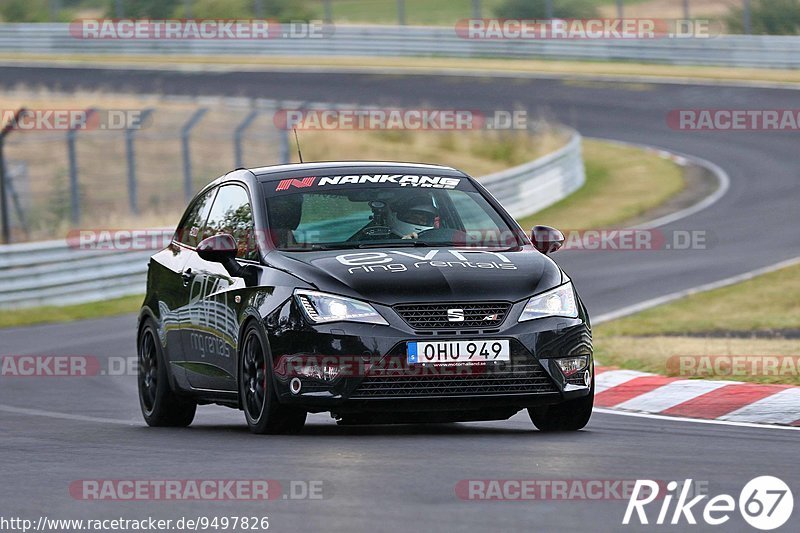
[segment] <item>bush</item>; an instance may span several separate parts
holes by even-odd
[[[547,15],[546,0],[506,0],[495,8],[494,13],[497,17],[515,19],[544,19]],[[598,15],[595,0],[553,0],[553,16],[557,18],[592,18]]]
[[[0,17],[7,22],[44,22],[48,21],[50,16],[49,9],[48,0],[5,0],[0,3]]]
[[[224,19],[247,19],[255,17],[255,0],[191,0],[190,11],[192,18]],[[166,19],[171,18],[188,18],[184,0],[123,0],[123,17],[136,18]],[[311,12],[306,5],[306,1],[300,0],[262,0],[263,18],[276,19],[283,21],[308,20],[311,16]],[[116,17],[116,0],[107,0],[107,16]],[[32,0],[11,0],[24,3]]]
[[[248,19],[254,17],[252,0],[194,0],[191,5],[191,17],[201,19]],[[184,8],[183,1],[171,15],[178,18],[187,18],[187,14]]]
[[[752,30],[754,34],[781,35],[795,35],[800,34],[800,0],[753,0],[751,11]],[[743,34],[745,30],[743,20],[743,7],[738,7],[730,11],[726,21],[730,32]]]
[[[131,18],[165,19],[171,17],[179,4],[182,4],[182,0],[123,0],[122,5],[122,17]],[[116,0],[108,0],[107,15],[110,17],[116,17]]]

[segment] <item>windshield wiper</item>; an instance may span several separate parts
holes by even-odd
[[[382,242],[351,242],[324,244],[314,244],[304,247],[282,249],[282,251],[296,252],[313,251],[324,251],[348,249],[396,248],[407,247],[418,247],[423,248],[438,247],[445,248],[458,246],[453,243],[434,243],[425,241],[413,240],[400,240],[402,241]],[[515,250],[519,249],[519,245],[506,248],[492,249],[492,251],[503,252]]]
[[[395,247],[416,247],[414,246],[426,247],[431,244],[406,241],[401,242],[391,243],[380,242],[382,243],[360,242],[337,243],[329,244],[313,244],[307,247],[287,249],[287,251],[324,251],[348,249],[380,248]]]
[[[326,251],[331,250],[354,249],[384,248],[399,247],[430,247],[434,245],[428,242],[420,241],[405,240],[393,242],[354,242],[323,244],[316,244],[300,249],[291,249],[291,251]]]
[[[362,242],[357,245],[358,248],[380,248],[403,247],[430,247],[435,245],[424,241],[411,240],[409,239],[396,242],[381,242],[377,243],[367,242]]]

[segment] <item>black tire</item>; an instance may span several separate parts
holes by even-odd
[[[594,374],[592,374],[592,382],[589,395],[557,404],[527,408],[530,419],[539,431],[546,432],[562,432],[577,431],[585,427],[590,419],[594,401]]]
[[[138,371],[137,376],[140,406],[145,421],[149,426],[158,427],[185,427],[191,424],[195,415],[197,404],[190,400],[179,397],[172,391],[169,383],[164,355],[153,321],[148,318],[140,330],[137,344],[138,358]]]
[[[302,430],[306,419],[307,411],[280,404],[273,386],[272,373],[272,360],[266,340],[260,328],[252,321],[246,329],[243,336],[239,356],[239,366],[238,377],[240,401],[250,431],[256,434],[273,434],[296,433]]]

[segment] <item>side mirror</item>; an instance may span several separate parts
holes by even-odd
[[[547,226],[540,225],[532,228],[531,233],[531,240],[537,250],[546,255],[555,252],[561,248],[565,240],[563,233],[557,229]]]
[[[211,262],[220,263],[224,265],[234,261],[237,253],[237,245],[235,240],[230,234],[219,234],[204,239],[197,245],[197,253],[201,259]]]
[[[242,266],[235,260],[238,252],[238,247],[235,238],[228,234],[220,234],[203,239],[198,245],[196,249],[198,256],[205,261],[220,263],[229,274],[233,277],[243,278],[247,287],[256,286],[259,272],[250,265]]]

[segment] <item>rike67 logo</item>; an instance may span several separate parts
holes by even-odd
[[[675,481],[668,482],[662,494],[663,485],[651,480],[637,480],[627,506],[622,524],[627,525],[633,523],[662,525],[667,524],[676,525],[683,524],[696,525],[698,517],[710,526],[719,526],[727,523],[737,509],[745,521],[754,528],[765,531],[777,529],[786,523],[792,515],[793,507],[793,495],[788,485],[780,479],[772,476],[760,476],[749,481],[741,491],[737,502],[732,495],[724,494],[717,495],[703,502],[709,496],[704,494],[691,497],[693,484],[691,479],[687,479],[682,485]],[[646,507],[657,500],[661,502],[651,508],[649,516]]]

